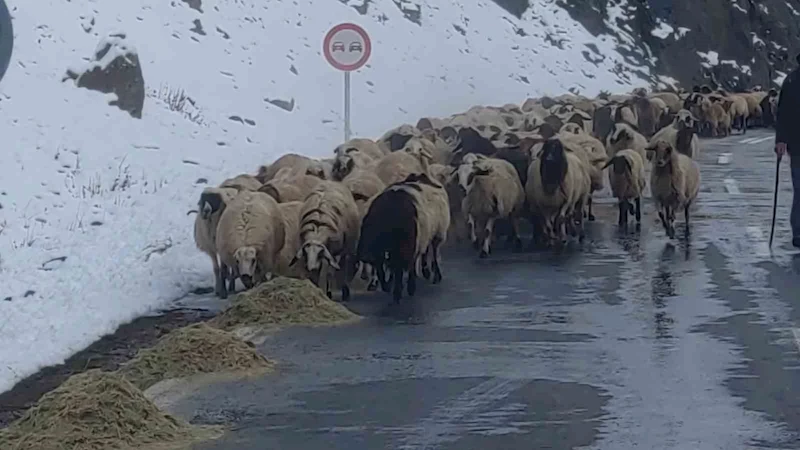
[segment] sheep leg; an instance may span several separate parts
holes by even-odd
[[[476,234],[476,225],[474,219],[471,215],[468,215],[468,219],[467,219],[469,227],[470,227],[470,236],[471,242],[473,246],[476,250],[479,248],[479,243],[478,238]]]
[[[219,268],[218,275],[216,282],[216,286],[217,294],[220,298],[225,299],[227,298],[228,292],[225,284],[229,269],[225,263],[222,263]]]
[[[621,228],[627,224],[628,204],[625,200],[619,200],[618,205],[618,224]]]
[[[213,270],[215,283],[215,295],[222,297],[224,289],[224,281],[220,277],[220,267],[218,259],[216,255],[211,257],[212,261]]]
[[[393,298],[395,304],[399,304],[402,297],[403,285],[403,269],[398,267],[392,269],[392,274],[394,279]]]
[[[230,274],[228,279],[229,283],[228,290],[231,294],[236,292],[236,280],[240,275],[238,271],[238,268],[234,267],[229,267],[230,271]]]
[[[684,206],[685,224],[685,236],[688,237],[690,233],[690,214],[689,210],[690,204],[688,203]]]
[[[635,216],[637,224],[641,223],[641,200],[638,196],[635,200]]]
[[[376,267],[370,264],[366,266],[369,273],[369,282],[367,288],[367,290],[370,292],[376,291],[379,284]]]
[[[370,273],[369,269],[370,267],[367,263],[361,262],[358,263],[361,271],[360,276],[361,280],[366,281],[370,279]]]
[[[574,215],[575,219],[579,242],[583,242],[585,238],[585,230],[583,216],[579,211],[582,211],[582,206],[578,209],[577,209]]]
[[[385,262],[381,261],[375,265],[375,269],[377,273],[377,277],[383,291],[389,294],[390,290],[390,284],[391,280],[387,280]]]
[[[520,235],[520,217],[515,217],[511,219],[512,230],[513,246],[513,251],[517,252],[521,251],[523,246],[522,241]]]
[[[491,243],[494,227],[495,222],[495,218],[489,218],[486,222],[484,230],[484,236],[483,240],[482,249],[479,255],[480,258],[486,258],[491,252]]]
[[[441,255],[440,248],[443,241],[437,237],[433,239],[432,245],[433,257],[432,265],[433,267],[433,275],[432,284],[438,284],[443,279],[440,265],[441,261]]]
[[[340,264],[341,269],[336,271],[336,277],[339,284],[341,288],[341,302],[349,302],[351,294],[350,289],[348,283],[348,255],[345,253],[341,255],[339,264]]]
[[[426,280],[430,280],[431,275],[431,271],[429,265],[430,247],[421,255],[421,274]]]
[[[407,288],[407,292],[409,296],[414,296],[417,286],[416,282],[417,280],[417,274],[415,270],[408,270]]]
[[[593,213],[593,199],[591,195],[588,198],[588,220],[591,221],[595,221],[595,217]]]

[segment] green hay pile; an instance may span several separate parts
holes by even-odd
[[[118,372],[138,387],[144,390],[165,379],[181,378],[201,373],[225,372],[262,373],[272,370],[273,364],[261,355],[252,347],[232,334],[209,326],[203,322],[175,330],[160,339],[153,348],[141,350],[135,358],[122,365]]]
[[[151,444],[160,448],[185,448],[195,441],[218,437],[220,433],[209,428],[196,427],[162,412],[137,388],[118,374],[105,372],[95,369],[71,377],[59,387],[43,396],[36,405],[27,411],[24,416],[0,432],[0,448],[19,450],[112,450],[136,448],[145,448]]]
[[[245,325],[330,324],[349,322],[357,320],[358,316],[343,306],[330,300],[323,292],[310,281],[284,277],[279,277],[238,294],[228,309],[208,322],[210,325],[229,330]]]

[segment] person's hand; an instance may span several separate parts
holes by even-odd
[[[778,157],[779,158],[783,157],[786,153],[787,149],[787,147],[786,143],[780,142],[779,142],[775,144],[775,152]]]

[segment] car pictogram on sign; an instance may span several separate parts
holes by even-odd
[[[332,43],[332,51],[344,51],[345,49],[344,43],[340,41],[339,41]]]
[[[352,42],[349,47],[349,51],[351,52],[355,51],[362,52],[363,50],[362,46],[360,42]]]

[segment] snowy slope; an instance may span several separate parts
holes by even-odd
[[[430,0],[417,9],[408,2],[401,7],[391,0],[370,0],[364,16],[362,2],[310,1],[202,0],[202,12],[190,7],[201,1],[6,0],[13,16],[15,36],[14,60],[0,86],[0,131],[6,146],[0,154],[0,287],[0,392],[44,365],[57,363],[121,324],[211,281],[210,261],[193,247],[191,210],[203,185],[194,183],[203,177],[213,184],[239,172],[249,172],[288,150],[316,156],[330,154],[341,138],[342,75],[330,68],[319,54],[323,35],[337,21],[355,21],[366,28],[374,41],[370,65],[353,76],[353,128],[356,135],[375,136],[392,127],[428,115],[448,115],[476,104],[521,103],[526,97],[575,89],[592,96],[602,89],[626,91],[645,81],[617,82],[622,60],[611,39],[596,40],[551,1],[537,0],[520,21],[489,1]],[[66,69],[83,63],[104,36],[122,30],[139,53],[148,94],[141,120],[107,104],[108,96],[60,81]],[[182,89],[194,100],[195,110],[172,111],[164,100],[167,89]],[[585,43],[593,43],[604,59],[596,65],[587,60]],[[267,99],[294,100],[291,112],[273,105]],[[198,19],[205,34],[193,32]]]

